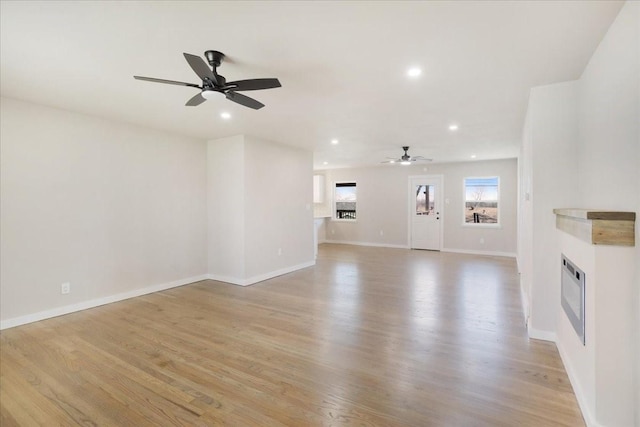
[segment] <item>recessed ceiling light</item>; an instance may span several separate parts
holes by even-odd
[[[337,139],[332,139],[331,142],[333,145],[337,145],[339,142],[339,140]]]
[[[417,77],[421,75],[422,71],[420,68],[416,67],[411,67],[413,68],[408,69],[407,74],[410,77]]]
[[[323,165],[328,165],[328,163],[329,162],[325,161],[324,160]]]
[[[231,118],[231,114],[227,112],[222,112],[220,115],[221,118],[225,120],[227,120]]]
[[[452,124],[449,126],[449,130],[454,131],[458,130],[459,126],[456,124]]]
[[[474,154],[470,156],[473,160],[474,159],[476,158],[476,155]]]

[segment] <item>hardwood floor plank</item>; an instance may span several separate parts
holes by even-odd
[[[321,246],[316,266],[247,287],[204,281],[0,332],[0,419],[2,425],[75,424],[120,425],[329,426],[584,426],[578,405],[554,344],[527,339],[515,263],[513,259],[410,250],[325,244]]]
[[[109,397],[100,392],[100,388],[95,385],[82,389],[76,379],[70,379],[71,375],[56,375],[57,368],[51,369],[49,364],[42,366],[30,363],[28,365],[5,374],[19,377],[20,381],[3,384],[2,399],[5,395],[22,396],[19,401],[26,406],[34,418],[41,418],[48,421],[39,424],[47,425],[51,415],[63,413],[58,418],[62,420],[61,424],[98,424],[109,425],[118,424],[119,408],[112,407]],[[15,354],[3,348],[2,360],[3,370],[7,359],[16,358]],[[42,409],[37,408],[34,404],[35,399],[42,401],[42,398],[46,399],[51,405],[41,405]],[[100,411],[94,412],[94,406],[99,406]]]
[[[64,416],[40,394],[32,392],[31,388],[25,382],[22,378],[16,378],[12,372],[7,375],[2,377],[2,388],[5,390],[16,390],[16,393],[3,393],[0,400],[2,416],[2,427],[12,425],[18,426],[23,425],[43,425],[52,420],[63,420]]]

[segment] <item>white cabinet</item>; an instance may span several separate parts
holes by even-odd
[[[323,218],[314,218],[314,248],[315,246],[314,254],[315,258],[317,258],[318,250],[318,245],[320,242],[325,240],[324,235],[324,231],[322,228],[324,224],[324,219],[326,218],[321,217]],[[322,232],[322,238],[320,238],[319,233]]]
[[[325,179],[324,175],[313,175],[313,203],[324,203],[325,183]]]

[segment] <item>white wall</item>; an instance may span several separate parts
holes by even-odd
[[[580,245],[575,238],[557,231],[548,212],[550,208],[572,207],[640,212],[640,136],[638,126],[640,119],[640,3],[627,1],[578,81],[532,89],[523,141],[523,163],[520,207],[524,224],[519,245],[523,259],[532,251],[531,277],[527,280],[527,262],[523,263],[523,289],[530,285],[530,333],[557,340],[558,347],[589,426],[625,426],[640,425],[640,320],[638,316],[640,309],[640,227],[636,226],[636,246],[632,248],[603,248]],[[585,271],[587,280],[586,327],[587,345],[576,342],[575,334],[565,318],[560,305],[559,253],[563,250]],[[526,202],[524,190],[527,178],[531,178],[531,202]],[[531,243],[527,242],[527,233],[531,234]]]
[[[525,321],[528,325],[530,316],[530,305],[532,286],[531,286],[533,267],[533,253],[532,249],[533,241],[533,211],[531,201],[532,162],[531,115],[531,111],[528,109],[525,119],[521,144],[518,162],[518,182],[519,186],[518,199],[517,265],[520,274],[521,296]]]
[[[357,218],[356,222],[335,221],[331,218],[326,218],[326,239],[331,242],[338,242],[407,247],[407,215],[408,176],[407,171],[396,168],[371,167],[367,168],[326,170],[326,202],[332,215],[333,193],[336,181],[356,181],[357,200],[356,204]],[[380,230],[385,234],[380,236]]]
[[[515,254],[516,244],[517,164],[515,158],[505,160],[481,161],[458,163],[403,166],[399,165],[388,165],[376,167],[326,170],[326,205],[316,208],[316,212],[330,209],[334,184],[338,181],[355,181],[357,185],[357,220],[353,222],[327,220],[326,237],[328,241],[403,247],[408,247],[408,180],[411,175],[443,175],[444,199],[449,201],[443,207],[442,214],[444,242],[442,250],[479,252],[509,255]],[[500,200],[500,216],[501,226],[497,228],[475,228],[463,225],[463,178],[472,176],[499,176],[501,189]],[[485,244],[479,243],[482,237]]]
[[[207,142],[207,210],[208,226],[207,230],[208,250],[207,254],[208,262],[208,273],[216,275],[220,278],[241,278],[245,276],[245,224],[244,219],[245,199],[244,195],[245,187],[245,154],[244,137],[240,135]]]
[[[637,2],[627,2],[621,11],[592,57],[579,81],[579,109],[580,123],[579,128],[580,148],[578,152],[580,199],[587,206],[602,206],[612,209],[633,211],[638,205],[637,193],[640,182],[640,170],[637,159],[640,148],[638,114],[640,68],[639,36],[640,7]]]
[[[246,278],[256,278],[268,274],[314,264],[313,213],[313,153],[308,151],[258,139],[247,135],[245,139],[245,184]]]
[[[585,344],[580,340],[563,311],[559,313],[557,332],[557,342],[560,353],[589,426],[614,426],[629,427],[634,425],[635,394],[634,389],[634,351],[633,338],[635,325],[630,322],[636,301],[632,298],[629,286],[633,282],[634,268],[634,250],[628,247],[597,245],[592,245],[564,232],[558,232],[560,239],[556,254],[564,253],[570,260],[583,269],[585,276]]]
[[[211,278],[241,285],[246,285],[314,264],[313,221],[312,152],[257,139],[253,137],[241,135],[208,142],[208,208],[209,228],[208,233],[209,247],[208,256],[209,274]]]
[[[155,287],[180,283],[206,274],[206,145],[201,141],[10,99],[2,98],[1,103],[0,172],[1,216],[1,317],[4,327],[64,312],[66,307],[77,308],[91,301],[104,302],[115,295],[132,295]],[[70,282],[71,294],[61,295],[60,284]]]
[[[557,304],[560,298],[560,257],[554,251],[558,244],[553,208],[574,207],[578,203],[577,166],[577,82],[568,82],[533,88],[530,93],[529,104],[523,136],[523,174],[520,179],[522,187],[520,194],[521,231],[521,277],[523,292],[529,299],[525,305],[529,307],[528,329],[531,337],[554,340],[557,318]]]
[[[579,136],[580,140],[578,181],[580,186],[580,197],[584,207],[635,212],[640,217],[640,39],[640,3],[627,1],[589,62],[579,82]],[[599,343],[607,349],[606,354],[599,354],[596,369],[597,380],[603,382],[612,377],[617,382],[606,384],[610,393],[600,393],[595,412],[597,421],[605,425],[631,426],[635,423],[640,426],[640,353],[638,348],[640,324],[638,319],[640,284],[640,262],[635,262],[635,279],[617,280],[613,274],[593,286],[606,286],[619,298],[606,306],[598,305],[596,309],[602,321],[597,325],[601,334],[607,337],[606,343]],[[633,258],[640,261],[640,228],[636,219],[636,249],[626,249],[624,254],[635,251]],[[625,271],[625,267],[632,268],[629,260],[624,264],[620,255],[615,257],[616,271]],[[577,359],[578,354],[568,354],[572,361]],[[635,375],[635,385],[628,383]]]
[[[331,185],[327,178],[327,172],[324,170],[320,171],[314,171],[314,176],[317,175],[321,177],[321,187],[318,191],[324,195],[321,202],[314,202],[313,206],[314,210],[314,217],[319,218],[325,218],[331,216],[332,208],[331,193],[329,192],[329,188]]]
[[[228,138],[210,143],[2,97],[1,158],[1,280],[0,287],[2,328],[9,327],[199,280],[213,276],[235,283],[247,284],[313,264],[312,153],[243,136]],[[71,293],[62,296],[60,289],[63,282],[71,283]]]
[[[446,217],[444,224],[444,250],[462,250],[499,253],[507,255],[515,255],[517,246],[517,163],[516,158],[507,160],[483,161],[445,164],[441,166],[441,172],[444,176],[445,199],[449,199],[449,204],[445,204]],[[463,226],[464,205],[463,187],[464,177],[500,176],[500,228],[488,228],[469,226]],[[480,238],[484,239],[484,243],[480,243]]]

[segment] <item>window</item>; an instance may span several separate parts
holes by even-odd
[[[464,179],[464,195],[465,199],[464,210],[464,224],[491,224],[495,225],[499,224],[499,177],[471,177]]]
[[[435,185],[416,185],[416,215],[433,215],[434,211],[434,205]]]
[[[334,219],[339,220],[356,220],[356,182],[336,182],[334,190],[334,210],[335,212]]]

